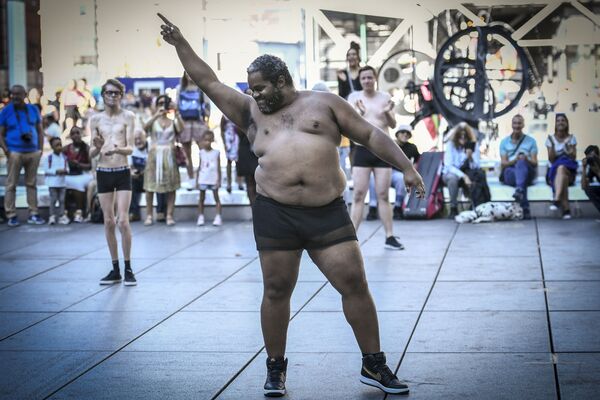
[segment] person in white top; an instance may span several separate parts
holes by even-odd
[[[66,179],[65,177],[68,172],[68,162],[66,157],[62,151],[62,143],[60,137],[52,137],[50,140],[52,151],[44,160],[43,164],[45,172],[45,182],[49,189],[50,197],[50,216],[48,222],[49,226],[58,223],[62,225],[66,225],[70,223],[69,218],[64,214],[66,187]]]
[[[398,241],[393,232],[392,208],[388,197],[392,171],[391,165],[376,156],[366,147],[357,145],[354,153],[352,174],[354,185],[351,218],[357,231],[362,220],[365,198],[369,188],[369,178],[372,171],[374,176],[379,215],[384,227],[386,239],[385,248],[395,250],[401,250],[405,247]],[[376,70],[368,65],[359,69],[359,78],[363,89],[351,93],[348,98],[348,102],[353,105],[363,118],[387,134],[389,128],[395,128],[396,122],[394,111],[394,104],[389,94],[376,89]]]
[[[196,186],[200,189],[200,194],[198,208],[199,215],[197,221],[197,225],[201,226],[205,224],[204,215],[204,205],[206,194],[206,190],[211,190],[215,201],[216,211],[216,215],[212,225],[219,226],[222,224],[221,211],[222,206],[219,197],[218,190],[220,186],[221,179],[220,156],[219,150],[211,148],[214,141],[214,132],[210,131],[206,131],[203,136],[200,142],[200,160],[197,175],[197,179]]]
[[[578,163],[575,161],[577,152],[576,147],[577,141],[574,135],[570,134],[569,129],[569,122],[567,116],[561,113],[557,113],[555,117],[555,133],[547,137],[545,144],[548,150],[548,159],[551,164],[547,171],[546,180],[548,184],[552,187],[554,197],[550,209],[553,211],[562,210],[562,219],[571,219],[568,195],[568,187],[574,185],[578,167]]]

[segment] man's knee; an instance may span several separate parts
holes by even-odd
[[[348,296],[362,295],[363,294],[368,293],[368,286],[365,275],[360,270],[355,272],[345,272],[344,276],[340,279],[335,280],[336,283],[335,288],[343,297]]]
[[[116,221],[114,216],[105,216],[104,219],[104,224],[106,229],[110,230],[114,230],[116,227]]]
[[[353,200],[356,201],[363,201],[366,196],[368,188],[367,189],[363,189],[357,188],[355,187],[353,191]]]
[[[387,188],[383,190],[377,190],[376,193],[377,198],[379,202],[389,202],[389,191]]]
[[[118,225],[119,230],[122,232],[130,228],[128,216],[127,216],[123,218],[119,218]]]
[[[270,301],[279,302],[283,301],[287,301],[290,299],[293,289],[292,285],[282,280],[274,280],[269,282],[265,282],[264,289],[264,297]]]

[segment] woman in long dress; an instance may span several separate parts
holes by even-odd
[[[173,216],[176,190],[180,187],[180,176],[176,160],[175,145],[177,135],[183,130],[183,122],[178,112],[173,109],[171,100],[168,96],[162,95],[156,98],[155,104],[156,112],[149,121],[145,124],[144,128],[151,142],[148,153],[148,157],[144,174],[144,189],[146,193],[146,205],[147,215],[144,224],[149,225],[153,224],[153,193],[167,193],[167,209],[166,224],[170,226],[176,224]]]

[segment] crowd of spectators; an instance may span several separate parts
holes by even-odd
[[[198,225],[204,224],[204,204],[206,190],[212,191],[217,208],[214,225],[221,225],[219,190],[221,184],[220,165],[213,165],[205,160],[223,157],[226,161],[226,190],[230,194],[234,183],[241,190],[245,185],[251,204],[256,195],[253,173],[258,163],[245,134],[224,116],[219,126],[223,147],[221,152],[213,148],[214,134],[209,128],[210,102],[185,73],[174,98],[145,91],[136,96],[129,91],[123,98],[123,107],[136,113],[135,153],[130,157],[133,188],[130,216],[132,221],[139,221],[141,217],[139,205],[142,193],[146,192],[146,226],[163,220],[169,225],[175,224],[174,209],[177,190],[181,187],[200,190]],[[15,205],[16,189],[20,173],[24,169],[29,214],[28,223],[44,224],[37,207],[38,168],[42,162],[50,200],[49,224],[90,221],[95,192],[94,160],[89,157],[89,132],[86,121],[103,106],[92,94],[85,79],[72,80],[50,97],[43,95],[36,87],[28,91],[18,85],[0,95],[0,144],[6,159],[7,172],[1,219],[7,219],[10,226],[19,226]],[[577,138],[569,131],[568,115],[556,113],[554,133],[549,135],[545,143],[548,153],[547,184],[552,188],[551,211],[559,212],[562,219],[571,219],[568,187],[574,185],[581,164],[581,187],[595,206],[600,210],[600,166],[597,146],[589,146],[580,165],[577,158]],[[469,199],[472,208],[491,199],[485,173],[480,166],[479,138],[471,127],[463,123],[453,127],[444,137],[444,162],[442,177],[450,196],[449,216],[454,217],[458,212],[459,189]],[[512,120],[512,132],[500,142],[501,167],[500,182],[515,188],[513,198],[523,207],[525,219],[531,217],[527,190],[537,179],[538,145],[533,137],[526,134],[524,118],[516,114]],[[354,92],[362,91],[360,75],[360,48],[354,42],[347,53],[347,68],[338,72],[339,96],[355,98]],[[393,219],[402,219],[402,205],[406,196],[401,171],[392,170],[389,185],[396,190],[393,212]],[[412,128],[403,124],[395,133],[397,143],[415,164],[421,155],[411,142]],[[346,139],[339,146],[340,166],[349,179],[354,164],[355,146]],[[372,175],[368,219],[377,219],[377,196]],[[198,145],[200,165],[193,166],[192,143]],[[211,184],[197,181],[207,178],[209,164],[219,175],[210,174]],[[186,167],[187,181],[180,178],[179,167]],[[320,82],[313,90],[330,90]],[[231,176],[235,164],[237,180]],[[156,216],[154,212],[154,193],[156,193]],[[213,140],[203,140],[207,133]]]

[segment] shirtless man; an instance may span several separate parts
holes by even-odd
[[[264,288],[261,310],[261,322],[267,355],[267,376],[263,391],[266,396],[284,396],[287,362],[284,357],[290,313],[290,298],[298,276],[301,254],[304,249],[342,297],[345,316],[352,328],[363,356],[360,382],[377,387],[388,393],[408,393],[408,387],[397,378],[387,366],[384,353],[380,349],[379,332],[376,310],[366,281],[362,259],[354,228],[341,195],[345,188],[345,177],[340,167],[336,148],[341,138],[340,131],[345,132],[349,138],[372,149],[381,157],[405,172],[405,183],[424,193],[423,181],[409,161],[391,138],[359,116],[345,100],[331,93],[296,90],[286,64],[277,57],[265,54],[253,61],[247,70],[252,97],[238,92],[219,81],[213,70],[195,53],[178,28],[159,14],[165,23],[161,26],[163,39],[174,46],[183,65],[190,76],[221,111],[246,133],[259,159],[259,165],[255,173],[258,194],[253,207],[254,233],[262,269]]]
[[[90,148],[90,159],[100,155],[97,166],[97,188],[104,219],[105,234],[112,260],[113,268],[99,283],[103,286],[121,282],[122,278],[120,273],[118,257],[118,248],[115,230],[117,223],[121,234],[123,255],[125,264],[124,277],[124,285],[133,287],[137,283],[130,264],[130,257],[132,237],[128,213],[131,200],[131,176],[127,156],[132,153],[134,142],[134,113],[121,109],[120,104],[124,91],[124,86],[117,80],[109,78],[102,87],[101,93],[104,101],[105,108],[103,112],[94,115],[90,120],[90,125],[92,144]],[[117,206],[117,214],[116,219],[114,209],[115,199]]]
[[[379,215],[384,227],[386,239],[385,248],[395,250],[400,250],[404,249],[403,245],[397,240],[393,233],[392,208],[389,201],[389,192],[392,170],[391,165],[378,157],[367,148],[357,144],[355,151],[352,173],[354,185],[351,218],[357,231],[362,220],[366,193],[368,192],[370,175],[372,171],[374,176]],[[376,73],[372,66],[364,66],[359,71],[359,78],[363,89],[350,94],[348,101],[366,120],[387,134],[388,127],[393,129],[396,125],[395,116],[393,110],[394,105],[389,94],[379,91],[375,89]]]

